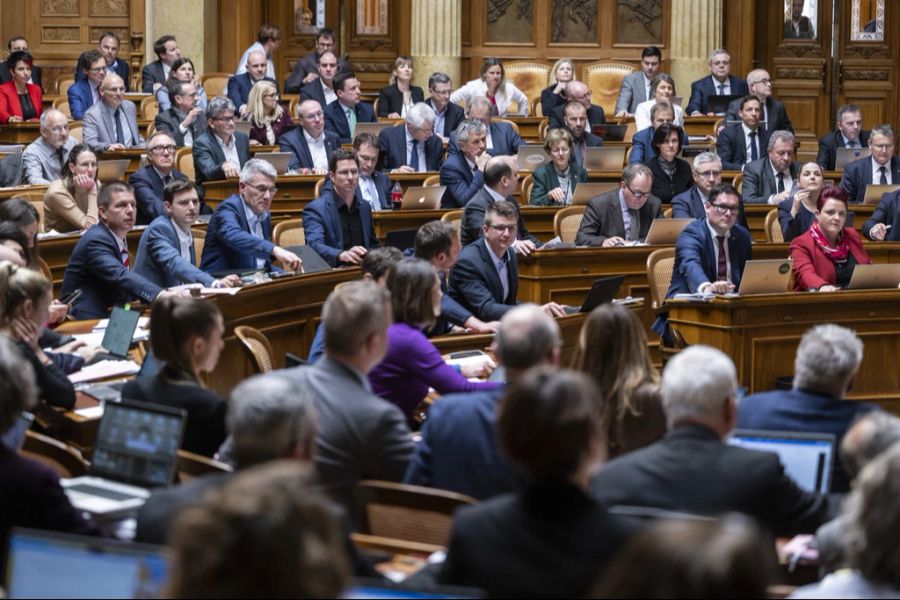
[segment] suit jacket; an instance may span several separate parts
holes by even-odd
[[[724,170],[742,171],[748,162],[747,143],[742,124],[734,124],[723,129],[717,140],[717,153],[721,160]],[[757,157],[761,158],[767,155],[768,132],[758,127],[757,142],[759,146],[759,153]]]
[[[382,210],[388,210],[392,209],[391,198],[391,192],[393,185],[388,176],[376,170],[371,175],[378,193],[378,197],[380,205],[378,208]],[[361,187],[358,186],[357,192],[362,199]],[[331,183],[330,178],[325,186]],[[333,185],[330,187],[333,189]]]
[[[79,120],[83,119],[85,113],[94,103],[93,94],[90,87],[90,82],[86,78],[76,82],[68,88],[67,93],[71,115],[74,120]]]
[[[629,158],[629,164],[642,163],[648,163],[648,161],[656,156],[656,153],[652,146],[652,138],[655,131],[651,126],[636,132],[632,139],[632,151]],[[687,134],[685,133],[682,140],[682,145],[685,146],[689,145],[689,140]]]
[[[849,163],[845,166],[841,180],[840,185],[850,195],[850,201],[854,203],[862,203],[865,197],[865,193],[867,185],[871,184],[873,179],[872,157],[866,157]],[[900,157],[892,156],[889,167],[891,175],[892,181],[895,185],[900,184]]]
[[[739,406],[737,428],[747,429],[834,434],[839,448],[844,435],[856,419],[873,410],[880,410],[877,405],[865,402],[844,400],[823,395],[812,391],[793,389],[759,393],[743,398]],[[849,479],[839,459],[836,463],[832,480],[832,491],[836,493],[848,492],[849,488]]]
[[[319,57],[314,50],[296,61],[292,72],[285,82],[284,89],[285,93],[299,93],[303,85],[302,80],[310,73],[318,73],[317,65]],[[348,72],[351,70],[346,60],[341,57],[337,57],[337,72]]]
[[[673,218],[682,218],[705,219],[706,215],[704,204],[706,198],[702,198],[698,188],[692,187],[686,191],[673,197],[671,204]]]
[[[162,61],[158,59],[146,65],[142,68],[141,75],[142,79],[141,92],[145,94],[153,93],[153,85],[157,83],[166,86],[166,77]]]
[[[484,187],[466,204],[460,226],[460,236],[462,245],[465,246],[479,239],[482,235],[482,228],[487,207],[494,203],[494,199]],[[528,231],[517,202],[513,197],[506,198],[516,207],[517,215],[517,239],[531,241],[538,247],[542,246],[542,242]]]
[[[820,164],[823,170],[828,171],[835,170],[836,162],[837,149],[846,147],[843,136],[839,129],[822,136],[819,140],[819,148],[816,162]],[[867,149],[870,131],[861,130],[859,136],[861,149]]]
[[[155,124],[158,131],[164,131],[169,133],[173,138],[178,147],[185,147],[185,134],[182,133],[180,127],[185,116],[179,114],[174,107],[170,107],[169,109],[159,112],[155,118]],[[203,115],[198,115],[194,120],[189,127],[192,137],[192,141],[197,139],[201,135],[208,130],[207,123]]]
[[[694,186],[691,164],[686,161],[677,157],[675,159],[675,171],[671,178],[663,169],[659,161],[660,157],[656,156],[644,162],[650,169],[653,177],[652,194],[668,205],[675,196],[689,189]]]
[[[128,63],[124,60],[116,58],[115,71],[123,80],[126,93],[130,92],[130,78],[131,72]],[[76,83],[87,78],[84,72],[80,67],[83,62],[84,52],[79,57],[74,70]]]
[[[316,79],[300,88],[300,102],[308,100],[314,100],[318,101],[324,111],[326,104],[326,99],[323,89],[323,85],[320,79]]]
[[[244,201],[235,193],[219,205],[214,212],[207,229],[200,268],[208,273],[216,273],[234,269],[257,270],[257,259],[265,260],[265,270],[272,269],[271,256],[275,246],[271,240],[271,216],[267,213],[262,222],[263,239],[252,234],[244,208]]]
[[[32,64],[31,82],[40,87],[43,92],[42,79],[42,71],[40,67]],[[11,74],[4,60],[3,62],[0,62],[0,83],[4,83],[11,80],[12,78]]]
[[[606,123],[604,109],[597,105],[592,104],[587,111],[588,123],[587,130],[591,131],[591,126]],[[564,103],[551,110],[549,116],[549,129],[564,127],[564,119],[566,104]]]
[[[158,217],[167,215],[163,203],[164,181],[152,165],[148,165],[129,175],[128,182],[134,189],[137,208],[137,224],[142,225],[148,224]],[[171,176],[177,180],[188,180],[187,176],[176,169],[172,169]]]
[[[585,149],[593,147],[603,147],[603,139],[587,130],[583,131],[583,140]],[[578,150],[578,144],[576,140],[576,144],[572,147],[572,157],[577,165],[581,167],[583,166],[583,156]]]
[[[326,122],[325,126],[327,130],[338,135],[342,144],[352,142],[352,138],[350,130],[350,125],[345,112],[345,106],[338,101],[336,101],[324,108]],[[356,115],[357,123],[366,122],[378,122],[374,112],[370,105],[364,102],[358,102],[353,109]]]
[[[777,455],[726,445],[713,430],[699,425],[683,425],[671,430],[664,439],[650,446],[630,453],[606,464],[592,482],[591,494],[605,506],[640,506],[707,515],[717,515],[732,511],[747,514],[778,536],[812,532],[830,516],[826,499],[803,491],[786,475]]]
[[[279,150],[282,152],[291,152],[293,155],[289,162],[288,168],[291,170],[297,170],[302,168],[309,169],[314,169],[313,159],[302,127],[296,127],[279,138]],[[327,156],[329,160],[333,152],[340,147],[340,141],[337,135],[325,129],[324,133],[325,137],[324,144]]]
[[[601,246],[606,239],[617,236],[625,239],[626,231],[619,198],[620,190],[614,190],[592,198],[588,203],[582,220],[576,235],[576,246]],[[649,231],[653,219],[662,217],[661,203],[658,197],[651,196],[639,210],[639,238],[644,239]]]
[[[811,227],[816,218],[814,212],[809,211],[806,207],[801,204],[800,209],[796,217],[791,217],[791,212],[793,205],[793,198],[789,197],[778,204],[778,217],[783,236],[785,242],[790,242],[804,233]]]
[[[785,130],[793,132],[793,128],[783,103],[770,96],[766,99],[765,107],[766,113],[766,131],[770,133],[777,130]],[[730,103],[726,115],[726,121],[740,121],[740,99],[737,99]]]
[[[623,111],[634,114],[639,103],[648,100],[644,75],[642,71],[637,71],[626,76],[623,80],[617,100],[615,108],[615,113],[617,114]]]
[[[556,169],[552,162],[548,162],[537,169],[532,173],[533,185],[530,199],[527,199],[529,204],[537,206],[547,206],[556,203],[551,201],[547,196],[548,192],[560,186],[559,180]],[[587,181],[588,175],[587,171],[577,164],[577,161],[571,159],[568,171],[569,181],[573,194],[579,183],[583,183]]]
[[[14,82],[10,81],[0,84],[0,123],[8,123],[10,117],[15,116],[22,117],[23,113],[20,100]],[[36,84],[26,84],[27,91],[35,112],[35,118],[30,120],[39,119],[42,112],[42,91],[40,86]]]
[[[195,180],[198,185],[205,181],[226,179],[221,166],[226,162],[224,153],[212,130],[207,130],[206,132],[194,139],[192,150],[195,172]],[[249,137],[241,132],[235,131],[234,136],[241,167],[249,160]]]
[[[448,138],[455,132],[459,125],[465,118],[465,112],[463,108],[454,103],[448,103],[445,110],[444,121],[444,131],[435,131],[434,133],[443,137]],[[424,102],[434,110],[434,106],[430,97]]]
[[[70,312],[78,319],[101,319],[109,316],[109,307],[126,304],[137,298],[149,304],[163,288],[125,267],[117,241],[106,225],[100,223],[88,229],[81,237],[71,255],[64,275],[61,296],[65,296],[81,288],[83,293],[73,304]]]
[[[255,82],[250,79],[249,73],[245,73],[231,76],[227,82],[227,95],[234,105],[237,111],[242,106],[247,105],[249,94]],[[262,78],[275,84],[277,90],[277,81],[268,77]]]
[[[407,156],[406,125],[402,124],[383,129],[378,136],[380,154],[381,170],[388,171],[408,164]],[[443,144],[441,138],[436,135],[432,136],[424,142],[425,164],[425,170],[431,172],[439,172],[443,158]]]
[[[749,204],[767,204],[770,196],[777,194],[777,184],[772,165],[767,154],[763,157],[745,165],[742,192],[743,200]],[[789,166],[790,175],[794,182],[797,181],[802,164],[794,160]],[[790,192],[790,186],[785,190]]]
[[[519,146],[526,144],[520,136],[508,123],[492,121],[490,125],[491,139],[493,147],[487,150],[488,154],[492,156],[513,155],[517,154]],[[459,153],[455,130],[449,137],[447,152],[448,157]]]
[[[141,237],[135,261],[135,272],[150,281],[167,288],[189,283],[201,283],[205,286],[210,287],[214,280],[212,276],[196,267],[197,261],[194,246],[190,247],[190,262],[184,260],[181,255],[179,241],[174,225],[168,216],[162,215],[154,219]]]
[[[885,241],[900,241],[900,191],[896,191],[883,195],[870,219],[865,222],[861,229],[866,238],[873,239],[870,234],[871,230],[876,224],[883,223],[892,227],[886,232]]]
[[[554,93],[557,84],[552,84],[542,90],[540,98],[541,102],[541,114],[548,117],[555,107],[566,104],[566,99],[560,94]]]
[[[793,260],[793,269],[795,277],[795,291],[815,290],[824,285],[836,285],[836,269],[833,261],[825,255],[812,238],[811,232],[807,231],[792,241],[790,247],[790,255]],[[858,264],[871,264],[871,260],[868,256],[862,244],[862,239],[855,229],[844,227],[844,235],[849,243],[851,254],[856,260]]]
[[[713,83],[712,76],[708,75],[692,83],[690,100],[685,111],[685,115],[692,115],[696,110],[706,115],[708,112],[708,98],[718,94],[717,84]],[[739,96],[745,96],[749,94],[749,89],[745,80],[729,74],[729,82],[731,94]]]
[[[91,147],[94,151],[103,151],[109,146],[116,143],[116,130],[114,122],[114,112],[101,100],[89,108],[85,113],[83,119],[83,133],[84,143]],[[124,125],[130,130],[133,140],[132,147],[144,147],[145,140],[141,137],[137,122],[136,108],[133,102],[123,99],[121,106],[125,121]]]
[[[484,185],[484,178],[483,171],[479,169],[473,173],[463,154],[448,155],[440,170],[440,184],[447,187],[441,202],[442,208],[463,208],[466,204],[478,191]]]
[[[312,248],[332,266],[339,266],[338,262],[340,254],[345,250],[345,245],[339,207],[343,200],[332,191],[322,193],[319,198],[308,204],[302,211],[303,226],[307,245]],[[374,227],[374,221],[369,203],[362,199],[358,187],[355,197],[359,204],[359,213],[363,238],[363,245],[368,249],[376,248],[380,246]]]
[[[689,224],[681,233],[676,243],[676,255],[671,284],[666,297],[670,298],[679,293],[696,293],[702,283],[718,281],[718,268],[715,256],[714,242],[705,218]],[[745,262],[751,258],[752,248],[752,239],[748,230],[738,224],[731,229],[731,234],[727,241],[731,268],[731,282],[739,288]]]
[[[810,18],[807,16],[801,16],[798,23],[798,32],[795,32],[791,18],[784,22],[784,30],[783,35],[784,39],[814,39],[814,30]]]
[[[517,260],[514,252],[511,248],[507,250],[508,266],[508,294],[504,298],[502,285],[491,255],[483,239],[479,239],[463,248],[451,273],[450,282],[450,295],[482,321],[497,321],[510,309],[517,304],[518,277]]]
[[[392,113],[402,114],[403,102],[403,94],[395,83],[384,87],[379,90],[378,105],[378,117],[386,117]],[[410,91],[413,103],[424,102],[424,94],[422,88],[411,84]]]

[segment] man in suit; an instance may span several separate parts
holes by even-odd
[[[17,36],[12,38],[8,42],[8,46],[7,56],[18,51],[28,52],[28,43],[25,37]],[[28,82],[39,86],[43,91],[42,80],[42,72],[40,66],[32,65],[32,71],[31,76]],[[9,69],[4,60],[0,65],[0,83],[4,83],[12,79]]]
[[[572,155],[574,159],[579,166],[583,166],[585,152],[588,147],[599,147],[603,145],[603,139],[589,131],[587,126],[588,122],[587,111],[582,103],[574,102],[570,102],[565,105],[563,124],[565,128],[572,136],[573,141],[572,148]]]
[[[737,77],[730,75],[731,59],[726,50],[721,48],[713,51],[710,56],[708,64],[710,71],[710,75],[692,83],[691,88],[691,94],[686,113],[693,116],[702,115],[713,115],[708,106],[709,96],[722,95],[730,95],[745,96],[750,93],[746,81]]]
[[[887,185],[900,184],[900,157],[894,156],[895,141],[896,137],[893,127],[888,124],[882,124],[874,127],[871,133],[868,144],[872,155],[847,164],[844,170],[840,185],[850,196],[851,202],[862,203],[865,197],[865,193],[867,185]]]
[[[203,109],[197,104],[197,88],[193,82],[181,81],[175,81],[172,87],[171,101],[172,105],[167,109],[158,113],[155,119],[157,131],[169,132],[178,147],[192,147],[195,139],[207,131],[207,124]]]
[[[743,197],[745,202],[749,204],[762,204],[777,205],[790,196],[794,184],[797,180],[801,164],[794,160],[795,137],[790,131],[772,131],[768,141],[767,156],[747,164],[744,170],[743,189]]]
[[[632,150],[629,161],[632,164],[645,162],[656,156],[656,152],[652,146],[652,138],[655,131],[658,127],[664,123],[674,124],[674,109],[668,101],[658,101],[650,110],[652,126],[636,132],[632,139]],[[683,139],[683,146],[689,144],[686,133]]]
[[[632,116],[635,112],[637,105],[651,98],[651,85],[653,80],[659,72],[662,56],[661,50],[654,46],[650,46],[643,49],[641,56],[641,70],[626,76],[623,80],[615,107],[616,117]]]
[[[219,180],[238,177],[243,166],[249,159],[249,138],[245,133],[235,131],[235,107],[228,98],[219,96],[211,99],[206,109],[207,131],[195,138],[192,150],[195,172],[195,181],[199,185],[208,180]]]
[[[518,276],[516,255],[511,249],[516,239],[518,212],[514,204],[501,199],[489,205],[485,212],[481,238],[463,248],[451,273],[450,282],[450,295],[478,318],[485,322],[496,321],[517,304]],[[564,309],[553,301],[542,306],[542,310],[555,317],[565,315]]]
[[[462,208],[478,191],[484,184],[483,169],[491,156],[485,152],[485,138],[487,129],[482,121],[473,119],[465,119],[454,134],[459,139],[459,152],[448,156],[440,170],[440,184],[448,187],[442,199],[442,208]]]
[[[766,123],[765,130],[770,133],[779,130],[785,130],[793,133],[793,127],[783,103],[773,98],[773,82],[768,72],[763,69],[757,69],[750,72],[747,77],[747,81],[750,93],[760,99],[762,103],[762,113],[761,120]],[[733,121],[740,120],[740,100],[734,100],[729,106],[726,115],[726,121]]]
[[[838,446],[853,422],[865,414],[880,408],[874,404],[844,399],[851,388],[863,357],[863,344],[853,331],[833,324],[815,326],[804,334],[796,353],[793,389],[758,393],[742,399],[738,411],[737,428],[747,429],[834,434]],[[831,486],[833,492],[841,493],[849,491],[849,478],[840,461],[836,461]]]
[[[451,78],[446,73],[436,72],[430,76],[428,83],[428,89],[430,96],[425,102],[435,111],[435,117],[434,132],[446,142],[465,117],[465,112],[458,104],[449,102],[449,97],[453,90]]]
[[[669,432],[663,440],[607,463],[591,484],[592,495],[605,506],[624,506],[645,507],[714,516],[731,511],[746,513],[777,536],[812,532],[829,517],[828,501],[823,497],[805,492],[787,475],[777,455],[728,445],[723,440],[734,428],[737,418],[736,391],[738,384],[734,364],[724,353],[711,347],[699,345],[688,347],[668,362],[664,371],[661,389]]]
[[[274,81],[276,80],[276,73],[272,57],[274,53],[280,47],[281,37],[281,31],[279,27],[265,22],[258,30],[256,41],[249,47],[245,50],[240,59],[236,68],[235,75],[240,75],[246,72],[250,53],[257,52],[262,53],[266,60],[265,77]]]
[[[491,116],[492,106],[489,100],[483,96],[473,96],[468,103],[465,118],[479,120],[484,124],[486,133],[485,143],[487,153],[492,156],[509,155],[517,155],[519,146],[525,143],[516,131],[507,123],[500,121],[493,121]],[[450,135],[446,155],[450,156],[459,153],[456,132]]]
[[[124,99],[125,88],[123,80],[117,75],[107,75],[100,86],[101,100],[86,111],[83,120],[83,140],[93,151],[108,151],[123,150],[127,148],[141,148],[145,145],[137,124],[136,108],[133,102]]]
[[[100,87],[107,74],[106,65],[106,60],[98,50],[92,50],[83,54],[77,71],[86,75],[78,80],[68,88],[67,93],[72,118],[76,120],[82,120],[86,111],[100,100]]]
[[[25,148],[22,157],[24,168],[25,183],[32,185],[46,185],[60,178],[69,153],[78,141],[69,135],[68,124],[68,119],[63,113],[55,109],[48,109],[41,114],[40,123],[40,137]]]
[[[233,287],[241,284],[238,275],[229,275],[219,280],[198,268],[191,228],[199,215],[200,201],[195,184],[184,178],[174,180],[166,185],[163,194],[164,214],[156,217],[141,237],[135,261],[135,273],[162,287],[172,287],[184,284],[200,283],[207,287]]]
[[[582,220],[576,235],[576,245],[611,247],[637,243],[645,238],[654,219],[662,217],[661,200],[651,195],[653,177],[649,168],[642,164],[632,164],[625,168],[619,189],[592,198],[588,203]]]
[[[743,170],[746,164],[762,157],[762,149],[766,147],[768,140],[768,132],[759,125],[761,113],[761,102],[754,96],[745,96],[740,102],[740,113],[742,122],[724,128],[717,138],[717,153],[722,158],[723,167],[727,170]]]
[[[692,173],[695,185],[688,190],[673,197],[671,205],[673,211],[672,218],[706,219],[706,213],[705,205],[712,189],[720,184],[722,179],[722,163],[718,156],[711,152],[704,152],[696,155],[693,161]],[[748,230],[744,207],[743,199],[739,204],[740,208],[737,223]]]
[[[239,193],[229,197],[216,208],[207,230],[202,257],[201,269],[212,274],[239,269],[246,270],[273,270],[273,260],[279,260],[289,270],[298,271],[303,263],[297,255],[271,242],[271,217],[269,212],[276,189],[275,184],[277,173],[270,163],[260,159],[249,159],[240,172]]]
[[[789,19],[785,20],[783,38],[786,39],[807,39],[811,40],[815,38],[815,30],[809,17],[802,14],[804,0],[792,0],[791,5],[791,14]]]
[[[441,139],[434,133],[435,117],[434,110],[422,101],[412,106],[406,113],[405,123],[381,130],[378,136],[378,140],[381,157],[381,170],[404,173],[421,172],[439,172],[443,157],[443,145]]]
[[[819,148],[816,162],[826,171],[836,170],[837,148],[850,148],[861,150],[868,146],[870,132],[862,129],[862,121],[861,110],[858,105],[850,104],[841,106],[837,111],[836,130],[823,136],[819,140]]]
[[[900,241],[900,189],[883,195],[872,215],[864,224],[861,231],[866,238],[875,241]]]
[[[267,65],[265,55],[260,52],[251,52],[248,57],[246,64],[247,68],[246,72],[239,75],[234,75],[229,78],[227,84],[227,96],[237,108],[237,112],[242,116],[246,115],[248,110],[246,105],[248,100],[250,91],[256,82],[264,80],[275,81],[265,76]]]
[[[317,68],[318,76],[300,89],[300,101],[315,100],[324,108],[338,99],[333,87],[333,80],[338,71],[338,62],[336,56],[333,52],[328,51],[323,53],[319,56]]]
[[[582,105],[586,109],[588,121],[591,126],[605,123],[605,115],[602,107],[591,103],[591,90],[586,84],[580,81],[574,80],[567,83],[565,89],[565,93],[567,100],[566,104],[558,106],[552,110],[549,116],[549,128],[559,128],[564,126],[564,115],[566,106],[571,103],[577,103]]]
[[[158,58],[157,60],[147,64],[142,70],[141,74],[142,78],[141,92],[147,94],[155,94],[159,88],[166,85],[172,65],[182,56],[175,35],[163,35],[154,42],[154,51]]]
[[[70,312],[76,319],[100,319],[108,317],[110,307],[124,304],[138,299],[148,304],[164,292],[161,286],[131,271],[126,236],[134,226],[136,209],[133,191],[127,184],[120,182],[109,182],[102,187],[97,200],[100,222],[89,229],[83,234],[72,253],[65,271],[61,294],[64,297],[80,289],[83,293],[73,304]]]
[[[449,395],[433,406],[421,432],[422,438],[416,447],[404,478],[404,483],[453,491],[482,500],[514,490],[522,483],[520,477],[500,453],[495,426],[498,405],[509,386],[516,383],[526,371],[537,366],[558,367],[560,361],[561,333],[555,321],[534,304],[527,304],[513,308],[502,317],[495,341],[497,361],[505,369],[507,387],[489,391]]]
[[[312,248],[332,266],[359,265],[368,250],[380,246],[374,227],[371,204],[361,199],[358,187],[359,171],[358,161],[351,152],[340,149],[333,153],[329,163],[329,177],[334,185],[332,190],[323,192],[319,198],[310,203],[303,209],[302,216],[306,244]]]
[[[304,100],[299,105],[297,111],[301,127],[297,127],[282,135],[279,139],[279,148],[281,152],[291,152],[292,156],[288,166],[290,170],[314,174],[326,174],[328,170],[328,162],[333,152],[340,147],[340,140],[337,135],[325,129],[325,117],[320,103],[314,100]]]
[[[337,134],[342,144],[351,143],[355,134],[356,122],[377,122],[377,118],[373,109],[369,104],[361,101],[360,83],[353,73],[340,73],[334,77],[333,85],[339,101],[330,104],[324,109],[325,117],[325,129]]]
[[[389,178],[376,168],[379,161],[379,139],[370,133],[364,132],[355,136],[353,143],[353,152],[359,166],[359,178],[358,183],[359,193],[363,200],[370,204],[373,211],[388,210],[392,209],[391,200],[391,192],[392,184]]]
[[[156,131],[147,142],[147,154],[149,164],[130,175],[128,181],[134,191],[137,204],[137,225],[146,225],[158,217],[166,215],[167,212],[163,205],[163,192],[166,185],[170,182],[176,180],[187,180],[186,176],[175,168],[175,153],[177,149],[174,140],[167,132]],[[212,212],[207,209],[207,213]]]
[[[318,66],[321,55],[327,52],[333,52],[335,44],[335,36],[334,31],[328,28],[323,28],[318,31],[315,43],[315,49],[297,61],[290,76],[286,79],[285,88],[285,93],[299,93],[302,87],[309,84],[319,77]],[[337,58],[337,72],[350,71],[349,64],[342,58]]]
[[[118,34],[112,31],[107,31],[102,34],[98,43],[97,51],[104,57],[106,64],[106,73],[103,75],[112,74],[117,75],[123,80],[126,93],[130,91],[130,79],[131,73],[130,68],[126,61],[117,58],[120,44]],[[79,57],[75,72],[76,83],[83,79],[88,75],[82,71],[80,67],[85,64],[84,59],[86,53],[82,53]]]

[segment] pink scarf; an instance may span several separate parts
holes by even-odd
[[[820,226],[818,221],[814,221],[810,229],[811,236],[816,244],[831,261],[837,263],[841,263],[847,260],[850,253],[850,245],[842,230],[839,234],[836,246],[832,246]]]

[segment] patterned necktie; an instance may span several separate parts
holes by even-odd
[[[879,169],[880,175],[880,185],[888,185],[888,182],[886,174],[886,167],[882,165]]]
[[[777,181],[777,188],[776,193],[780,194],[785,191],[784,178],[784,174],[780,172],[776,175]]]
[[[418,144],[418,140],[412,139],[412,145],[410,155],[410,161],[409,165],[414,171],[418,172],[420,164],[419,165]]]
[[[508,254],[504,254],[502,258],[498,263],[497,270],[498,268],[498,274],[501,284],[503,296],[502,303],[506,302],[509,293],[508,260]]]
[[[117,108],[114,114],[114,118],[116,134],[116,143],[124,145],[125,140],[122,125],[120,119],[121,108]]]
[[[122,262],[126,269],[130,268],[130,259],[127,248],[123,248],[122,250],[121,248],[121,254]]]
[[[757,144],[757,134],[756,130],[749,133],[751,154],[750,159],[751,161],[759,159]]]
[[[728,281],[727,266],[727,258],[725,246],[725,236],[716,236],[718,244],[717,278],[718,281]]]
[[[345,108],[346,112],[350,130],[351,138],[353,138],[355,134],[355,129],[357,121],[355,111],[349,108]]]

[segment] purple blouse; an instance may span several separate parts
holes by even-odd
[[[257,127],[251,124],[249,139],[258,141],[261,145],[278,145],[280,137],[286,128],[292,128],[293,122],[289,115],[287,110],[285,109],[280,117],[271,123],[275,138],[274,144],[270,143],[267,138],[267,131],[265,127]]]

